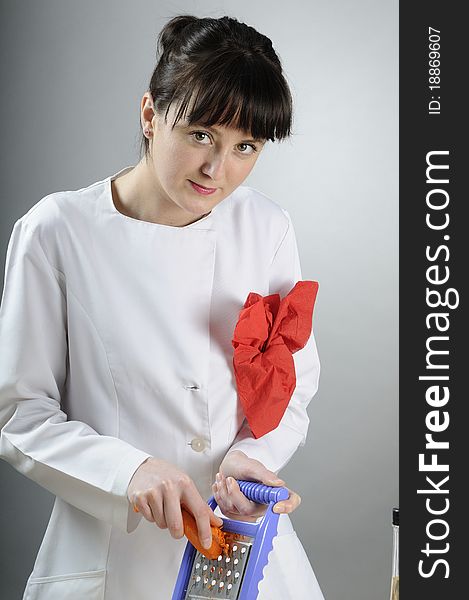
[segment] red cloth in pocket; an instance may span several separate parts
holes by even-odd
[[[287,407],[296,385],[296,378],[293,353],[303,348],[311,335],[313,311],[319,284],[315,281],[298,281],[289,293],[281,300],[279,294],[274,294],[264,297],[254,292],[249,293],[234,330],[232,342],[234,349],[233,362],[238,394],[243,407],[245,416],[255,438],[259,438],[277,427]]]

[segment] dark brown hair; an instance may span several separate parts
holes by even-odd
[[[292,100],[290,91],[282,71],[282,66],[269,38],[247,25],[227,16],[219,18],[199,18],[189,15],[180,15],[171,19],[160,32],[157,43],[157,63],[151,78],[148,90],[151,94],[156,111],[165,112],[165,121],[171,104],[175,101],[178,108],[172,127],[184,116],[190,124],[201,123],[208,127],[216,124],[236,127],[248,131],[254,139],[271,140],[281,140],[291,135],[292,113]],[[149,147],[149,140],[142,133],[141,148],[147,158]],[[189,104],[191,113],[187,114]]]

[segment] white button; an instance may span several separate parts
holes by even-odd
[[[203,451],[206,447],[206,442],[204,439],[200,438],[194,438],[190,443],[191,447],[194,451],[199,452]]]

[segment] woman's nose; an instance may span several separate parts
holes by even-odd
[[[214,153],[207,157],[201,168],[202,173],[208,176],[216,182],[222,181],[224,177],[225,163],[225,156],[220,153]]]

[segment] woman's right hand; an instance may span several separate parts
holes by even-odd
[[[212,542],[211,525],[218,527],[222,525],[222,519],[216,516],[201,496],[191,478],[184,472],[174,465],[164,460],[153,457],[150,457],[137,468],[129,484],[127,494],[130,503],[150,522],[155,522],[159,528],[164,529],[168,528],[172,537],[178,539],[182,538],[184,534],[181,505],[188,509],[196,520],[199,538],[203,547],[209,548]]]

